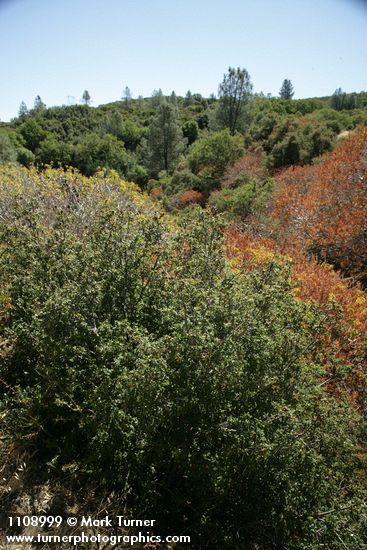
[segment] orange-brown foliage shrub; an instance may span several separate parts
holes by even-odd
[[[158,200],[161,196],[163,192],[163,188],[161,187],[155,187],[157,188],[153,188],[150,192],[150,197],[154,200]]]
[[[179,194],[176,198],[176,207],[179,208],[184,208],[191,204],[195,204],[204,205],[205,201],[205,197],[204,196],[201,192],[193,190],[189,190]]]
[[[352,134],[320,162],[312,166],[289,168],[278,175],[272,215],[277,222],[278,240],[288,245],[297,246],[314,254],[319,258],[333,264],[345,273],[366,284],[367,280],[367,129],[363,128]]]
[[[227,254],[234,269],[252,270],[273,260],[281,262],[287,259],[292,262],[292,274],[295,286],[295,297],[305,301],[313,301],[318,304],[325,317],[325,331],[322,338],[324,346],[324,361],[335,365],[340,359],[344,367],[350,368],[350,372],[344,380],[347,385],[352,399],[361,407],[366,389],[366,381],[367,367],[366,362],[367,298],[366,293],[355,287],[350,288],[339,272],[334,271],[330,265],[318,263],[315,258],[308,258],[300,249],[293,246],[286,247],[280,246],[271,238],[257,237],[231,229],[226,236]],[[336,369],[332,374],[329,372],[325,374],[330,389],[337,393],[338,373]]]
[[[220,182],[222,188],[229,187],[236,187],[252,180],[256,181],[258,184],[264,182],[269,176],[268,172],[265,166],[265,157],[263,152],[250,149],[241,157],[232,166],[228,167]]]

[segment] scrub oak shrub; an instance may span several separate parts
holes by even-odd
[[[155,517],[161,532],[190,533],[193,548],[362,548],[365,512],[359,478],[356,482],[358,419],[345,400],[327,395],[320,381],[323,372],[317,361],[322,319],[315,308],[295,299],[288,264],[274,260],[250,272],[236,268],[225,258],[221,222],[197,207],[173,221],[163,216],[134,186],[121,181],[114,173],[87,178],[73,172],[4,169],[1,174],[1,279],[3,335],[7,343],[1,366],[3,444],[31,449],[34,460],[53,477],[66,473],[83,486],[95,485],[124,495],[131,516]]]
[[[265,184],[260,185],[253,180],[248,183],[235,188],[225,187],[217,191],[212,192],[208,200],[208,204],[214,212],[218,212],[227,213],[230,219],[244,219],[253,214],[257,214],[263,210],[273,190],[274,185],[272,180],[268,180]]]

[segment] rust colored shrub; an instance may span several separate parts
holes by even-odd
[[[176,207],[181,209],[193,204],[204,205],[205,199],[203,193],[193,190],[189,190],[179,194],[176,198],[177,202],[176,203]]]
[[[313,166],[290,168],[278,175],[272,215],[277,222],[278,242],[295,245],[322,260],[332,264],[346,275],[367,284],[367,129],[363,128],[352,134],[321,162]]]
[[[292,265],[292,277],[295,285],[294,294],[296,299],[315,302],[323,315],[324,321],[322,338],[323,348],[321,356],[328,367],[325,373],[325,382],[328,386],[329,390],[338,393],[339,384],[347,385],[351,399],[355,402],[357,407],[364,408],[366,388],[367,360],[366,353],[367,313],[367,294],[356,287],[350,287],[345,279],[328,264],[319,262],[314,258],[307,257],[300,248],[277,244],[273,239],[254,236],[248,232],[242,233],[234,229],[227,231],[226,239],[227,253],[233,269],[252,270],[266,265],[271,261],[281,262],[290,261]],[[337,366],[341,364],[344,373],[342,377]]]
[[[236,187],[253,180],[258,183],[262,183],[266,181],[269,175],[265,166],[264,152],[249,149],[241,158],[237,160],[233,166],[228,167],[224,175],[221,180],[221,187],[225,188],[228,187]]]

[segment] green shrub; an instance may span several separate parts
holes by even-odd
[[[78,142],[74,149],[73,156],[73,165],[77,167],[82,173],[89,176],[94,174],[98,169],[102,167],[115,169],[122,175],[126,176],[132,161],[130,155],[126,150],[123,143],[114,136],[108,134],[102,137],[96,134],[88,134]]]
[[[250,273],[232,269],[224,256],[222,229],[217,219],[197,208],[171,225],[133,188],[114,177],[86,179],[72,172],[49,171],[42,175],[25,171],[0,174],[2,215],[0,219],[2,312],[6,345],[0,369],[2,392],[3,441],[11,446],[29,447],[38,463],[54,477],[65,471],[85,486],[93,485],[122,492],[132,515],[140,513],[156,518],[161,532],[190,532],[193,548],[287,548],[291,549],[362,548],[366,506],[357,497],[358,490],[354,475],[358,420],[345,401],[328,396],[320,383],[323,370],[317,363],[317,347],[322,326],[318,311],[294,298],[289,266],[274,261]]]
[[[42,165],[49,165],[53,164],[56,166],[67,166],[71,164],[73,149],[71,145],[61,141],[56,140],[54,137],[48,137],[40,143],[36,151],[36,156],[37,164]],[[23,164],[27,164],[24,161]]]
[[[165,193],[168,195],[172,195],[190,190],[195,189],[200,187],[200,178],[194,174],[189,170],[185,164],[178,167],[173,174],[170,180],[165,187]]]
[[[0,163],[10,163],[15,162],[17,157],[17,153],[15,148],[8,135],[4,132],[0,132]]]
[[[191,171],[200,178],[200,185],[197,190],[208,193],[219,185],[219,181],[228,166],[232,165],[243,153],[243,141],[240,135],[232,136],[228,129],[217,132],[206,132],[190,146],[188,154],[188,161]]]
[[[260,185],[253,181],[236,188],[224,188],[211,194],[208,201],[208,205],[216,212],[228,212],[231,217],[244,219],[251,214],[258,212],[264,207],[273,189],[273,181],[269,180],[265,185]]]

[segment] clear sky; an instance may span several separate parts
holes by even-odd
[[[367,90],[367,1],[354,0],[0,0],[0,119],[5,121],[16,115],[21,101],[32,107],[37,93],[48,106],[79,101],[85,89],[89,90],[93,106],[120,99],[125,86],[129,86],[134,96],[150,96],[153,90],[160,88],[167,94],[174,90],[181,96],[189,89],[207,96],[217,92],[218,85],[229,66],[244,67],[249,71],[255,91],[277,95],[284,77],[290,79],[295,87],[295,97],[311,97],[329,95],[339,86],[348,92]]]

